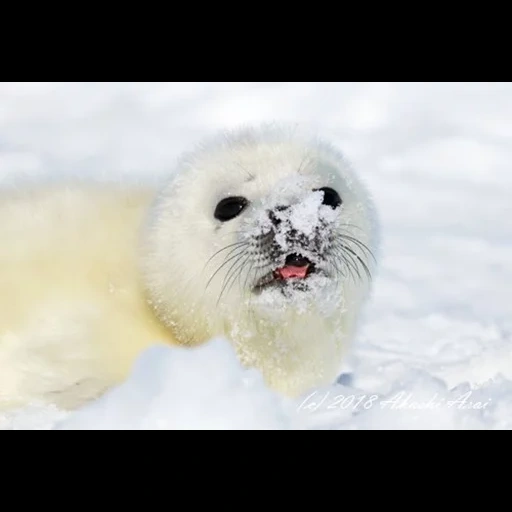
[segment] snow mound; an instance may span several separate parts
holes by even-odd
[[[278,397],[266,388],[258,372],[242,368],[228,342],[222,339],[215,339],[204,346],[187,350],[158,345],[149,349],[140,356],[129,379],[122,385],[112,390],[96,401],[71,414],[55,425],[55,430],[204,430],[247,430],[277,430],[290,428],[291,417],[287,411],[286,401]]]

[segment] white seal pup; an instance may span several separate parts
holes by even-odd
[[[191,348],[223,335],[231,342],[242,364],[259,370],[270,387],[292,398],[335,380],[353,336],[364,303],[371,289],[371,277],[376,267],[377,230],[374,205],[361,182],[337,149],[325,142],[285,127],[264,126],[256,128],[244,128],[221,134],[180,159],[174,172],[161,188],[96,183],[61,183],[3,191],[0,198],[0,408],[17,407],[34,402],[51,403],[63,408],[74,408],[96,397],[125,379],[142,350],[158,342]]]

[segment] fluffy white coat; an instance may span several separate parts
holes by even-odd
[[[0,197],[0,408],[18,407],[33,402],[51,403],[66,409],[80,406],[126,378],[140,352],[156,343],[168,343],[189,349],[219,335],[227,336],[243,364],[258,368],[271,388],[294,396],[335,380],[344,354],[349,347],[371,283],[348,276],[326,289],[291,300],[269,294],[256,298],[247,290],[253,276],[240,274],[237,285],[224,288],[230,265],[223,266],[222,249],[248,235],[272,200],[282,200],[298,206],[310,189],[328,186],[335,188],[344,200],[339,222],[376,254],[377,234],[374,207],[364,187],[337,150],[327,144],[293,130],[266,126],[256,129],[244,129],[220,135],[180,159],[169,180],[161,188],[115,184],[74,182],[43,184],[5,190]],[[230,194],[249,198],[251,207],[238,218],[221,225],[212,215],[218,202]],[[367,265],[373,271],[375,266],[370,258]]]

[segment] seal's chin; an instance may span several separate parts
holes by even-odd
[[[277,268],[260,278],[252,290],[256,293],[260,293],[266,289],[271,288],[277,288],[292,287],[299,291],[307,291],[308,287],[308,280],[310,276],[319,272],[316,265],[307,258],[301,255],[293,253],[286,258],[285,265]]]

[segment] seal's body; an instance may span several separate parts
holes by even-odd
[[[110,385],[126,375],[139,351],[158,340],[171,340],[172,336],[155,318],[145,301],[138,273],[136,246],[141,222],[152,197],[150,191],[114,189],[107,185],[91,186],[70,185],[45,187],[0,194],[0,284],[0,407],[23,405],[34,400],[43,400],[64,408],[73,407],[100,394]]]
[[[370,276],[375,267],[376,230],[372,204],[362,185],[338,152],[326,144],[286,129],[264,127],[237,131],[217,137],[181,159],[171,177],[161,188],[94,183],[50,184],[3,191],[0,200],[0,408],[16,407],[37,401],[72,409],[96,397],[125,378],[142,350],[158,342],[190,348],[220,335],[230,339],[242,364],[259,369],[270,387],[291,397],[335,380],[353,335],[364,302],[370,290]]]

